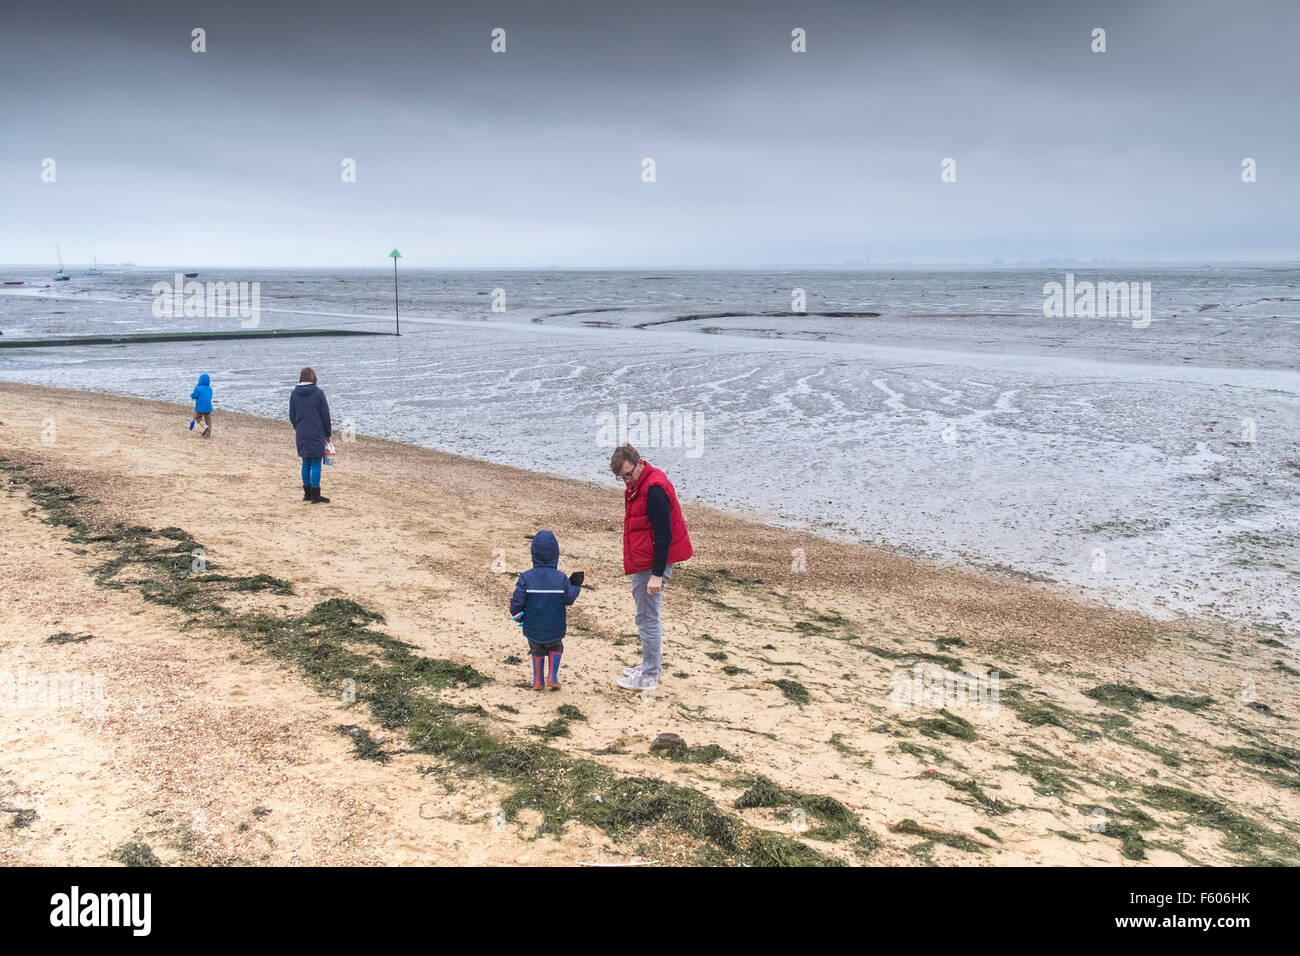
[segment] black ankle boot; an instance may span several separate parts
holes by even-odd
[[[311,501],[312,499],[311,486],[305,484],[302,486],[303,490],[303,501]]]
[[[311,493],[311,503],[315,504],[320,503],[329,503],[330,499],[321,495],[319,486],[315,486],[310,489]]]

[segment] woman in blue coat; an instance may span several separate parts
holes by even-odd
[[[289,420],[295,428],[297,451],[302,460],[303,500],[313,503],[328,503],[330,499],[322,497],[320,486],[322,460],[325,456],[325,446],[332,436],[329,406],[323,391],[318,388],[316,372],[309,367],[301,370],[299,383],[290,395]]]

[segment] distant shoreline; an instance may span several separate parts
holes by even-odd
[[[240,339],[388,335],[393,333],[363,330],[325,329],[247,329],[226,331],[168,333],[128,333],[116,335],[54,337],[43,339],[6,339],[0,336],[0,348],[40,348],[66,346],[97,345],[146,344],[156,342],[178,342]]]
[[[1116,269],[1167,270],[1217,268],[1300,268],[1300,259],[1205,261],[1201,260],[1153,261],[1127,261],[1051,260],[1037,263],[1021,262],[998,264],[982,262],[893,263],[887,262],[853,265],[828,263],[818,264],[773,264],[718,266],[685,265],[629,266],[477,265],[473,266],[411,265],[404,258],[401,270],[409,271],[457,273],[462,272],[528,272],[584,273],[603,272],[633,274],[665,272],[678,274],[722,272],[751,273],[773,271],[854,272],[975,272],[1040,271],[1049,269],[1110,270]],[[199,264],[195,269],[246,272],[266,271],[327,272],[341,271],[392,274],[386,266],[352,265],[323,266],[317,265],[219,265]],[[162,271],[175,272],[175,264],[145,264],[123,265],[100,263],[100,269],[128,272]],[[17,263],[0,270],[27,269],[57,270],[58,263]],[[64,268],[79,268],[82,264],[67,263]]]

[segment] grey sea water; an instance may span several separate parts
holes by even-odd
[[[204,342],[0,351],[0,378],[185,402],[199,372],[213,375],[217,408],[283,417],[298,368],[314,365],[337,418],[357,431],[573,477],[608,482],[609,440],[626,426],[647,457],[668,469],[683,497],[769,520],[942,560],[999,568],[1074,585],[1109,603],[1158,613],[1206,614],[1267,626],[1293,643],[1300,632],[1300,372],[1300,269],[1286,267],[1149,269],[1075,267],[975,271],[543,272],[402,272],[402,337]],[[106,274],[47,286],[50,270],[15,270],[29,285],[0,296],[0,331],[8,337],[240,327],[240,319],[155,317],[153,285],[180,270],[106,269]],[[379,271],[205,271],[196,281],[258,281],[262,327],[393,328],[392,273]],[[1044,283],[1063,282],[1069,270],[1077,281],[1150,282],[1153,309],[1145,328],[1125,317],[1045,318]],[[639,417],[670,420],[667,448],[638,433]],[[796,290],[803,290],[807,312],[789,315]],[[287,448],[288,485],[298,473]]]

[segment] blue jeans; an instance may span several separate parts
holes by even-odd
[[[649,595],[647,588],[651,570],[631,574],[631,582],[636,612],[636,622],[642,647],[642,676],[657,680],[661,672],[662,625],[660,615],[663,593],[662,589],[657,595]],[[663,580],[666,585],[672,574],[674,565],[668,564],[665,569]]]
[[[302,481],[303,485],[317,489],[320,485],[322,460],[318,458],[309,459],[305,458],[302,461]]]

